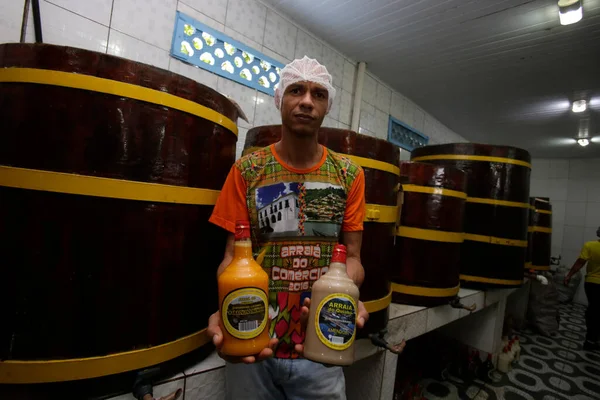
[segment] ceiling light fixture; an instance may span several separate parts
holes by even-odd
[[[589,145],[589,139],[585,138],[580,138],[582,139],[578,139],[577,142],[580,146],[584,147]]]
[[[587,108],[587,104],[586,100],[577,100],[579,101],[574,101],[572,104],[572,111],[576,113],[582,112],[586,110]]]
[[[581,20],[583,15],[583,11],[582,4],[581,0],[558,0],[559,12],[559,16],[561,25],[568,25],[573,24]]]

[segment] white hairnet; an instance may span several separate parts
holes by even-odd
[[[305,56],[301,59],[297,59],[286,65],[280,72],[280,80],[275,91],[275,105],[280,110],[284,92],[289,85],[298,82],[304,81],[316,83],[327,89],[328,93],[328,106],[327,113],[331,108],[332,104],[336,94],[336,90],[332,85],[332,77],[328,72],[326,67],[322,65],[315,59],[311,59]]]

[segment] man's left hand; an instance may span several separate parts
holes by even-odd
[[[366,309],[362,301],[358,301],[358,305],[357,328],[361,330],[369,319],[369,314]],[[310,304],[311,302],[309,298],[306,298],[303,305],[301,309],[301,318],[300,316],[303,331],[306,332],[306,330],[310,309]],[[303,355],[304,345],[303,343],[301,344],[296,344],[294,350],[301,356]]]

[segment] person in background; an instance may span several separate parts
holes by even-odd
[[[360,255],[365,207],[365,188],[364,171],[349,159],[318,144],[318,132],[325,116],[330,110],[335,94],[331,77],[325,66],[305,56],[290,63],[281,70],[279,84],[275,91],[275,105],[280,110],[282,121],[281,141],[242,157],[237,161],[230,171],[209,221],[230,232],[224,258],[218,269],[218,276],[227,266],[233,257],[235,220],[251,220],[254,257],[269,275],[269,309],[271,344],[255,356],[236,358],[221,355],[226,361],[227,399],[345,399],[345,383],[342,367],[328,367],[302,358],[305,323],[308,313],[312,283],[327,270],[334,245],[339,242],[347,246],[347,273],[359,287],[365,277]],[[219,326],[220,316],[218,312],[210,316],[208,332],[218,350],[223,345],[223,335]],[[358,305],[357,327],[362,328],[369,317],[365,307],[360,301]]]
[[[600,239],[599,240],[587,242],[585,243],[580,255],[565,278],[564,283],[568,285],[573,275],[583,268],[587,264],[587,273],[585,281],[585,291],[588,301],[588,306],[586,312],[586,323],[587,329],[586,340],[584,344],[584,350],[593,351],[600,351],[600,345],[598,341],[600,338]],[[600,226],[596,231],[596,235],[600,238]]]

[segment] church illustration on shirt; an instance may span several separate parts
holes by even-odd
[[[257,215],[261,238],[267,240],[279,238],[318,237],[337,237],[340,231],[345,209],[346,196],[342,187],[320,182],[285,182],[257,188],[256,193],[256,201]]]

